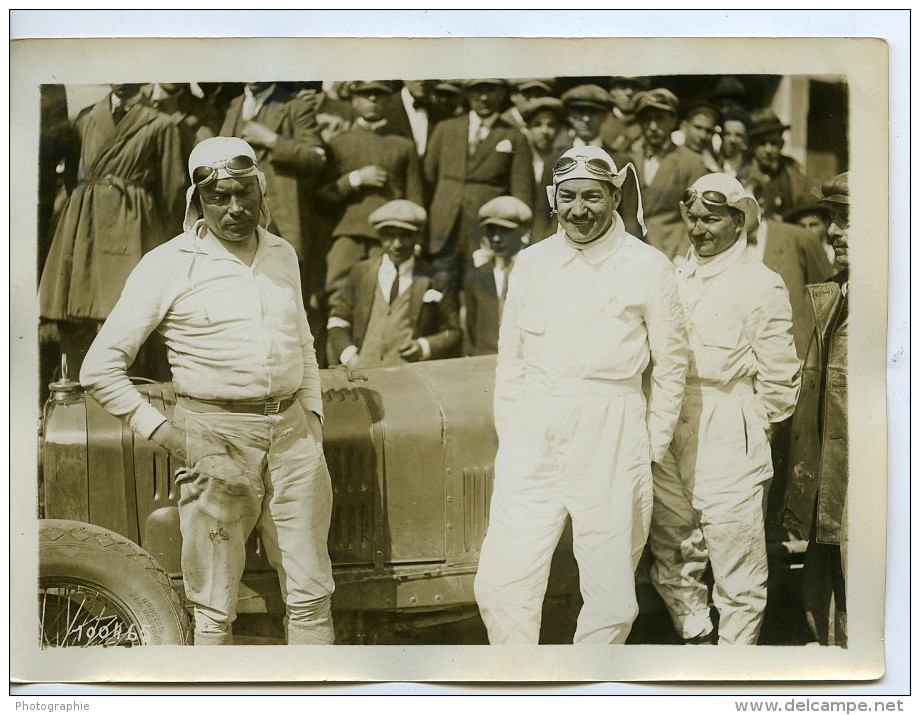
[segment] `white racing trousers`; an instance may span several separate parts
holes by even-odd
[[[660,464],[654,464],[654,506],[650,540],[654,561],[651,573],[653,583],[663,599],[678,633],[687,640],[712,633],[713,629],[704,574],[710,563],[714,580],[712,600],[719,614],[719,644],[757,644],[766,604],[768,571],[764,527],[764,506],[772,471],[771,453],[766,434],[767,421],[764,410],[754,396],[750,381],[739,381],[724,387],[688,385],[681,413],[670,449]]]
[[[652,490],[645,401],[638,379],[619,382],[528,377],[514,415],[498,426],[499,442],[490,517],[474,587],[477,602],[492,644],[537,644],[539,636],[542,610],[552,556],[568,516],[572,518],[574,554],[578,563],[583,604],[574,638],[575,643],[625,643],[638,610],[633,576],[647,538],[651,514]]]

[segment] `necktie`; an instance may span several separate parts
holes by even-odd
[[[474,134],[473,139],[469,145],[469,153],[471,156],[475,153],[478,146],[486,137],[488,132],[488,127],[484,124],[480,124],[477,130]]]
[[[398,270],[397,271],[390,289],[389,296],[389,304],[392,305],[394,304],[398,296],[399,292],[399,282],[400,278]]]
[[[503,266],[503,282],[501,298],[503,301],[506,299],[508,291],[509,280],[511,269],[510,262],[506,260]]]
[[[112,114],[114,123],[118,124],[125,115],[128,110],[122,105],[117,105],[113,110]]]

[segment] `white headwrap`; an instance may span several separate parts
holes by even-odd
[[[572,179],[589,179],[608,182],[616,188],[622,188],[625,182],[627,173],[631,171],[634,178],[637,205],[636,210],[636,218],[644,236],[647,230],[644,220],[641,192],[637,174],[635,168],[631,162],[626,164],[623,168],[618,170],[614,161],[608,153],[599,147],[590,145],[570,149],[563,154],[557,162],[567,158],[576,159],[576,165],[570,170],[558,173],[554,171],[553,176],[553,185],[546,187],[550,205],[555,210],[555,194],[559,184]],[[612,168],[609,174],[596,173],[588,168],[587,161],[593,159],[601,159]]]
[[[745,235],[749,235],[759,226],[761,219],[761,209],[755,197],[743,187],[737,179],[725,173],[713,173],[702,176],[688,188],[702,194],[708,191],[715,191],[725,195],[727,205],[742,212],[745,219]],[[682,207],[682,214],[690,206]]]
[[[266,191],[266,182],[265,175],[258,167],[255,151],[246,141],[236,137],[214,137],[203,141],[194,147],[189,157],[188,168],[192,183],[186,193],[186,209],[183,224],[184,230],[188,231],[194,228],[199,219],[198,211],[193,204],[193,198],[198,187],[194,183],[194,171],[202,167],[210,167],[217,170],[216,179],[237,178],[248,176],[257,176],[262,196],[260,224],[264,229],[270,222],[270,214],[265,197]],[[253,161],[252,169],[243,173],[227,171],[226,164],[237,156],[249,156]]]

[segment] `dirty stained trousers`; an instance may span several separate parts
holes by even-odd
[[[655,497],[650,539],[653,554],[652,581],[664,601],[679,634],[686,640],[712,633],[707,587],[703,578],[708,563],[714,575],[713,602],[719,613],[719,644],[756,644],[766,603],[767,561],[764,531],[765,496],[774,472],[767,432],[770,424],[786,419],[794,408],[799,382],[799,366],[792,335],[792,314],[787,291],[780,277],[768,269],[739,242],[710,260],[701,263],[695,253],[678,271],[678,286],[687,319],[691,357],[681,414],[668,453],[653,465]]]

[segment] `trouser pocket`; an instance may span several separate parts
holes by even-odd
[[[234,522],[244,518],[257,516],[260,511],[264,488],[262,481],[265,451],[230,432],[224,432],[195,418],[187,418],[185,422],[186,434],[186,449],[189,466],[177,472],[176,481],[179,491],[179,503],[184,506],[196,501],[198,508],[217,521]]]

